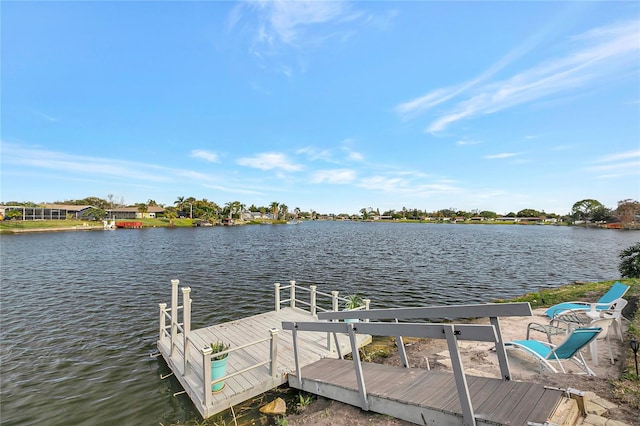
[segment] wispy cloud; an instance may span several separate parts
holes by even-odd
[[[570,42],[572,49],[563,56],[550,59],[501,81],[486,81],[513,59],[528,49],[517,49],[516,53],[508,55],[480,76],[456,87],[436,89],[430,93],[395,107],[402,116],[419,113],[464,94],[465,96],[449,108],[449,110],[429,124],[425,131],[436,133],[444,130],[450,125],[460,120],[498,112],[505,109],[573,90],[582,89],[604,82],[614,81],[616,75],[623,75],[638,69],[638,53],[640,46],[637,41],[640,37],[640,22],[634,20],[594,29],[573,38]]]
[[[411,179],[404,177],[396,177],[390,176],[378,175],[364,178],[359,181],[356,186],[369,190],[395,194],[410,194],[418,196],[427,196],[437,194],[451,194],[461,192],[461,189],[453,185],[451,181],[444,180],[440,180],[428,183],[422,181],[417,179]]]
[[[640,159],[640,150],[633,150],[635,151],[622,152],[624,153],[611,154],[595,160],[592,162],[597,163],[607,163],[621,160],[634,159]]]
[[[411,119],[432,108],[449,100],[486,81],[534,48],[544,39],[549,31],[546,27],[527,38],[525,41],[509,52],[481,74],[470,80],[454,86],[437,89],[417,98],[398,105],[395,109],[398,114],[405,120]]]
[[[598,165],[588,167],[587,171],[600,174],[599,178],[612,178],[633,175],[640,175],[640,150],[635,150],[605,156],[592,161],[592,164],[596,164]]]
[[[288,159],[287,156],[281,153],[261,153],[251,157],[244,157],[237,160],[238,165],[265,170],[270,170],[275,169],[279,171],[296,172],[304,169],[303,165],[295,164]]]
[[[203,150],[192,150],[190,155],[192,156],[190,157],[202,159],[209,162],[219,162],[219,157],[217,153],[209,151]]]
[[[262,52],[266,51],[270,53],[284,46],[299,47],[317,43],[340,31],[336,24],[347,24],[362,17],[362,13],[354,10],[349,3],[341,1],[297,1],[269,0],[267,1],[247,1],[232,9],[227,19],[228,27],[233,30],[244,19],[256,18],[257,22],[254,28],[254,40],[256,48]],[[320,25],[325,25],[324,30],[320,29]],[[346,31],[346,25],[342,31]]]
[[[311,182],[315,184],[323,183],[338,184],[347,184],[352,182],[356,179],[356,174],[354,170],[348,169],[336,169],[332,170],[323,170],[317,171],[311,175]]]
[[[605,165],[595,166],[589,168],[590,171],[603,171],[616,170],[620,172],[627,171],[625,170],[635,171],[634,175],[640,173],[640,158],[638,160]]]
[[[342,43],[351,38],[361,27],[368,26],[380,29],[385,27],[381,22],[392,21],[396,14],[391,13],[379,19],[358,10],[353,3],[344,1],[309,1],[265,0],[263,1],[244,1],[232,9],[227,18],[227,25],[230,30],[248,31],[250,35],[250,53],[265,65],[267,60],[279,57],[269,68],[288,76],[292,76],[296,68],[303,71],[307,68],[306,62],[300,57],[295,59],[295,68],[281,58],[293,50],[297,56],[332,42]]]
[[[32,112],[39,117],[49,122],[58,122],[58,120],[57,118],[43,112],[35,110]]]
[[[456,145],[461,146],[469,145],[473,145],[480,144],[481,142],[473,140],[460,140],[456,142]]]
[[[312,146],[307,146],[296,151],[296,154],[305,155],[309,160],[313,161],[317,161],[319,160],[327,162],[333,162],[331,151],[327,149],[319,149]]]
[[[53,170],[59,173],[80,174],[88,174],[94,176],[101,176],[116,179],[139,180],[153,182],[168,182],[180,172],[176,170],[144,163],[77,155],[47,150],[39,147],[26,147],[18,145],[2,143],[2,163],[9,165],[27,166],[39,169]]]
[[[521,154],[513,153],[500,153],[498,154],[487,155],[483,157],[486,159],[500,159],[511,158],[519,155]]]

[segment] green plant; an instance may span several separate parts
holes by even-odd
[[[298,396],[298,401],[296,404],[296,411],[299,412],[303,412],[312,402],[312,395],[304,395],[300,393]]]
[[[348,296],[347,296],[344,304],[344,308],[348,310],[351,310],[356,309],[362,306],[364,306],[364,302],[362,298],[360,296],[356,295],[350,295]]]
[[[622,277],[636,278],[640,278],[640,242],[625,249],[620,252],[619,256],[621,260],[618,267]]]
[[[288,420],[283,416],[279,416],[275,418],[275,422],[277,426],[285,426],[288,424]]]
[[[212,352],[212,360],[221,360],[227,357],[228,357],[229,353],[225,353],[220,355],[215,355],[218,353],[226,351],[230,348],[230,344],[226,344],[226,346],[223,342],[219,341],[214,342],[216,343],[211,343],[210,348],[211,346]]]

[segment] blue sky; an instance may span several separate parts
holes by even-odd
[[[360,209],[487,210],[504,213],[530,208],[564,215],[576,201],[592,197],[612,209],[623,199],[640,200],[640,2],[142,2],[2,2],[1,9],[1,201],[50,202],[94,196],[106,199],[109,193],[128,204],[153,200],[171,206],[179,196],[261,206],[276,201],[289,207],[328,213],[357,213]]]

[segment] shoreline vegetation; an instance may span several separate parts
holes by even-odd
[[[576,282],[553,288],[546,288],[511,299],[499,299],[492,302],[529,302],[533,309],[548,307],[558,303],[570,300],[594,301],[608,290],[615,281],[631,286],[624,298],[629,302],[624,312],[629,321],[620,358],[617,377],[609,378],[600,378],[600,382],[596,384],[596,379],[591,379],[582,391],[593,391],[600,397],[612,402],[618,406],[616,417],[620,420],[634,425],[637,419],[634,413],[640,412],[640,376],[636,376],[633,352],[629,345],[631,339],[640,340],[640,278],[625,278],[599,282]],[[322,417],[322,425],[337,424],[364,425],[376,424],[385,425],[403,425],[408,423],[399,420],[332,401],[282,386],[234,408],[233,412],[229,410],[205,420],[189,420],[183,423],[174,423],[173,426],[215,426],[233,424],[244,426],[259,424],[295,425],[302,424],[312,424]],[[397,354],[397,350],[393,344],[375,340],[361,350],[361,358],[367,361],[383,363],[389,358]],[[286,401],[287,411],[286,415],[268,416],[259,412],[259,407],[279,397]]]
[[[105,230],[102,221],[92,221],[68,219],[62,220],[8,220],[0,221],[0,234],[34,232],[79,231],[100,230]],[[365,220],[348,220],[355,222],[388,223],[406,223],[439,224],[443,225],[452,224],[485,225],[533,225],[556,226],[574,226],[607,229],[640,230],[640,224],[632,223],[614,227],[609,224],[569,224],[565,222],[551,223],[543,223],[537,222],[533,223],[512,221],[488,222],[480,222],[471,220],[457,221],[444,221],[401,219],[375,221]],[[137,218],[133,220],[117,220],[115,221],[133,221],[142,223],[142,228],[171,227],[196,227],[219,226],[230,226],[221,222],[206,222],[206,224],[200,219]],[[231,226],[255,225],[278,225],[287,224],[287,221],[266,219],[248,221],[234,220]],[[330,219],[327,221],[343,221],[338,219]],[[315,219],[319,221],[326,221],[326,219]],[[305,222],[308,220],[298,220],[298,222]]]

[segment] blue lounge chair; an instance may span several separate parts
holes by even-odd
[[[556,346],[545,342],[534,340],[518,340],[505,343],[505,348],[516,348],[521,349],[534,356],[538,361],[543,369],[546,368],[555,373],[559,372],[552,365],[549,361],[556,361],[560,367],[562,373],[566,372],[560,360],[569,360],[573,362],[583,370],[588,375],[595,376],[595,374],[587,365],[580,351],[583,348],[592,342],[599,334],[603,329],[599,327],[575,328],[563,342]]]
[[[617,299],[622,298],[629,288],[629,286],[616,282],[615,282],[611,288],[594,304],[597,311],[609,310],[611,306]],[[553,306],[547,309],[545,313],[549,318],[553,318],[569,310],[590,310],[592,303],[576,301],[572,302],[564,302]]]

